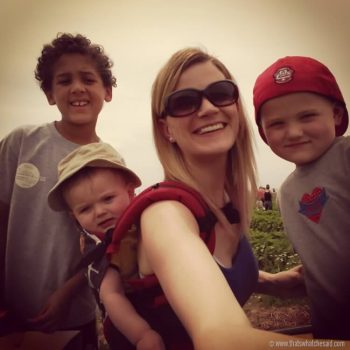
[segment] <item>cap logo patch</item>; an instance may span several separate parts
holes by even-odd
[[[294,70],[289,67],[282,67],[284,68],[280,68],[275,72],[274,77],[274,79],[277,84],[283,84],[288,82],[292,80],[293,78],[293,76]]]

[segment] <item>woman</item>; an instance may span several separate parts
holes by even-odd
[[[249,322],[235,298],[220,269],[232,280],[232,289],[235,285],[242,303],[246,301],[255,288],[258,276],[257,265],[244,233],[248,232],[250,214],[255,198],[255,165],[251,143],[251,137],[242,105],[239,98],[238,89],[226,67],[217,59],[197,49],[184,49],[174,54],[159,73],[153,85],[152,100],[153,134],[159,158],[163,166],[165,179],[175,180],[186,184],[200,192],[217,217],[214,259],[199,236],[199,231],[195,219],[188,209],[178,202],[166,201],[156,203],[146,209],[141,218],[140,272],[144,275],[155,273],[158,278],[170,304],[182,322],[196,347],[218,348],[220,335],[236,326],[249,328]],[[220,210],[229,200],[234,203],[240,214],[240,223],[231,225]],[[217,325],[228,325],[224,328],[217,330]],[[239,257],[238,268],[233,262]],[[212,330],[218,333],[213,337]],[[243,274],[245,278],[236,278]]]
[[[231,349],[238,344],[240,349],[255,347],[255,338],[248,335],[259,333],[261,345],[266,348],[271,334],[253,329],[241,307],[257,286],[259,274],[256,261],[246,237],[249,226],[249,220],[256,196],[255,164],[251,142],[251,137],[236,83],[227,69],[219,60],[198,49],[188,48],[175,53],[160,71],[153,85],[152,98],[153,133],[159,158],[163,166],[165,179],[177,181],[193,188],[201,194],[217,218],[215,229],[215,248],[212,256],[200,236],[197,222],[189,209],[178,201],[162,201],[154,203],[145,209],[141,216],[141,238],[138,254],[139,272],[141,276],[156,275],[174,313],[174,319],[166,312],[160,312],[153,318],[158,325],[153,324],[146,310],[144,315],[162,336],[167,348],[185,349],[194,347],[198,349]],[[233,203],[230,211],[238,213],[230,223],[221,209],[229,202]],[[176,321],[175,313],[180,321]],[[184,332],[180,331],[183,324]]]

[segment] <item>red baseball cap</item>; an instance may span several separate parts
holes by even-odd
[[[260,121],[260,111],[263,104],[270,99],[291,93],[300,92],[310,92],[322,95],[327,98],[338,101],[344,107],[345,111],[340,125],[336,126],[336,136],[341,136],[346,132],[348,125],[348,113],[344,99],[334,76],[326,66],[313,58],[300,56],[289,56],[279,59],[258,76],[253,91],[253,100],[255,111],[255,118],[261,138],[266,142],[266,138],[262,129]]]

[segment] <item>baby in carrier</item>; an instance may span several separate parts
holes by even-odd
[[[113,230],[119,218],[134,196],[134,189],[142,184],[139,177],[126,166],[123,159],[114,148],[105,143],[92,143],[78,148],[65,157],[58,165],[58,181],[49,193],[48,200],[50,207],[57,211],[68,211],[76,221],[78,227],[82,234],[81,247],[84,253],[84,257],[78,268],[87,267],[87,277],[103,313],[107,308],[108,316],[104,323],[108,325],[108,339],[118,338],[113,336],[113,330],[124,335],[125,348],[150,349],[164,349],[162,339],[136,311],[129,299],[125,295],[123,281],[137,275],[137,232],[135,228],[131,227],[120,242],[120,248],[118,254],[113,254],[108,260],[104,253],[112,237]],[[123,345],[118,339],[118,348]],[[115,346],[110,343],[111,349]]]

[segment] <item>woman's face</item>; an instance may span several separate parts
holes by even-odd
[[[235,144],[239,128],[239,119],[238,108],[236,103],[223,107],[218,107],[213,104],[204,96],[198,110],[184,117],[176,117],[168,116],[159,120],[162,124],[164,134],[171,142],[175,142],[181,150],[185,158],[189,160],[194,160],[205,156],[208,160],[213,156],[217,157],[221,155],[226,157],[227,153],[232,147]],[[213,63],[209,62],[195,64],[183,72],[176,87],[175,91],[191,88],[200,90],[204,90],[207,86],[215,82],[226,79],[224,75]]]

